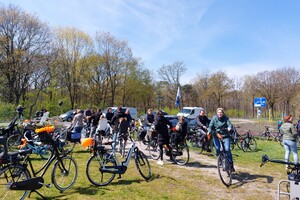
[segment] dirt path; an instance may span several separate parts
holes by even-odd
[[[222,194],[219,199],[257,199],[258,196],[262,197],[265,199],[277,199],[277,184],[279,180],[276,180],[271,176],[260,173],[259,166],[257,166],[257,170],[251,170],[247,168],[239,166],[238,163],[235,163],[235,167],[236,171],[233,175],[232,185],[228,188],[223,185],[220,187],[214,187],[215,192]],[[195,182],[195,176],[192,174],[205,174],[206,177],[211,177],[211,179],[221,183],[217,170],[216,163],[217,161],[215,157],[209,154],[199,154],[193,151],[190,151],[190,160],[188,164],[184,166],[180,166],[178,165],[165,162],[165,165],[161,166],[164,169],[170,168],[170,166],[180,169],[187,169],[193,172],[190,177],[182,177],[190,179],[191,182]],[[211,184],[201,184],[201,189],[207,190],[208,193],[213,189]],[[181,170],[171,170],[171,176],[180,177]],[[155,161],[151,161],[151,165],[157,165]],[[143,150],[147,156],[148,155],[147,151]],[[210,197],[209,193],[207,197]],[[168,170],[161,170],[166,171]]]

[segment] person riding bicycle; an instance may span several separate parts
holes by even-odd
[[[169,120],[164,117],[161,110],[158,110],[156,114],[155,120],[154,123],[156,132],[157,130],[158,136],[158,143],[160,150],[160,160],[156,162],[158,163],[156,164],[162,165],[164,164],[163,159],[163,149],[165,145],[167,151],[171,158],[172,159],[171,149],[169,144],[170,140],[169,132],[168,129],[168,125],[171,129],[172,128],[172,124]]]
[[[187,134],[187,125],[188,125],[186,121],[185,120],[184,116],[179,116],[178,118],[178,122],[175,127],[176,132],[175,133],[171,133],[171,141],[176,143],[174,144],[177,145],[181,142],[184,141]]]
[[[232,172],[235,172],[232,156],[230,148],[230,136],[229,132],[231,131],[233,126],[229,119],[225,114],[225,112],[223,108],[218,108],[217,111],[217,116],[214,116],[212,120],[210,122],[207,135],[209,135],[212,133],[214,145],[215,145],[217,153],[217,156],[220,152],[220,141],[218,138],[217,134],[219,134],[222,136],[224,144],[225,150],[226,151],[228,156],[229,162],[231,162],[232,170]]]
[[[210,121],[206,115],[205,116],[205,111],[203,110],[201,110],[199,114],[200,115],[195,118],[198,129],[199,132],[196,133],[200,135],[199,136],[200,146],[202,146],[203,142],[203,140],[206,136],[207,129],[210,122]]]

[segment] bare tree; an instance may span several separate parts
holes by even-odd
[[[1,90],[2,96],[7,102],[18,104],[22,99],[23,103],[26,99],[26,93],[31,86],[32,79],[40,68],[47,56],[47,47],[51,39],[50,30],[48,26],[40,21],[36,16],[26,13],[16,6],[10,5],[6,7],[1,5],[0,9],[0,76],[2,77],[1,82],[2,87]]]
[[[280,77],[279,74],[275,71],[263,71],[265,72],[261,72],[257,73],[252,81],[252,86],[256,93],[263,97],[266,97],[268,105],[271,110],[271,116],[270,116],[273,120],[274,116],[274,110],[275,104],[279,101],[280,97],[280,91],[279,93],[280,85],[279,81]]]
[[[222,71],[220,71],[211,75],[209,82],[208,93],[211,99],[215,100],[215,102],[218,107],[222,107],[226,106],[224,101],[227,94],[232,90],[233,86],[233,81],[230,79],[228,77],[226,73]]]
[[[177,87],[180,87],[180,77],[185,73],[187,69],[183,62],[181,61],[177,61],[170,65],[164,65],[160,68],[159,68],[158,72],[157,72],[160,79],[166,83],[167,88],[169,92],[169,95],[167,95],[167,98],[174,102],[175,102],[176,95],[177,91]]]
[[[291,101],[296,97],[298,85],[300,82],[300,75],[299,71],[294,68],[290,67],[285,67],[287,68],[282,68],[275,71],[275,72],[277,75],[279,84],[278,93],[280,93],[280,98],[284,105],[284,112],[286,113],[290,113]]]

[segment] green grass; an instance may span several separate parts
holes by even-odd
[[[270,141],[263,141],[257,140],[259,149],[255,152],[244,152],[236,147],[236,149],[232,151],[235,163],[239,169],[237,174],[238,178],[242,180],[241,185],[227,188],[221,183],[218,177],[208,176],[205,171],[210,169],[217,173],[216,164],[204,164],[205,159],[211,160],[215,163],[216,159],[210,156],[203,156],[201,161],[192,157],[188,165],[183,167],[168,163],[162,166],[157,165],[154,161],[150,160],[153,176],[149,181],[145,181],[138,172],[135,166],[133,158],[127,171],[120,180],[117,175],[110,185],[102,187],[94,187],[88,180],[85,173],[86,163],[90,156],[90,153],[79,145],[75,147],[73,156],[78,164],[79,173],[75,185],[70,189],[61,193],[54,187],[48,188],[44,187],[39,190],[44,196],[50,199],[70,199],[74,200],[103,199],[167,199],[229,199],[236,196],[231,195],[239,195],[246,199],[257,199],[249,191],[248,187],[252,184],[257,184],[262,187],[271,188],[275,191],[279,179],[286,178],[283,165],[268,163],[261,168],[260,165],[262,155],[266,154],[271,158],[284,158],[284,149],[277,143]],[[252,189],[259,194],[261,198],[270,199],[268,191],[262,194],[259,187]],[[34,158],[34,167],[37,168],[45,162],[32,155]],[[50,175],[52,168],[51,166],[45,176],[45,183],[51,183]],[[33,193],[31,199],[40,199],[37,195]],[[244,182],[247,178],[251,181],[250,183]]]

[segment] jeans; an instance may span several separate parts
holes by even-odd
[[[298,163],[298,154],[297,143],[296,141],[288,140],[283,140],[283,144],[285,149],[285,161],[288,162],[289,162],[290,152],[294,153],[293,154],[294,163]]]
[[[229,162],[233,163],[232,154],[231,155],[230,144],[230,138],[225,138],[223,139],[225,150],[225,151],[227,154],[229,161]],[[216,148],[217,154],[218,155],[219,155],[221,146],[219,138],[215,137],[213,137],[213,141]]]

